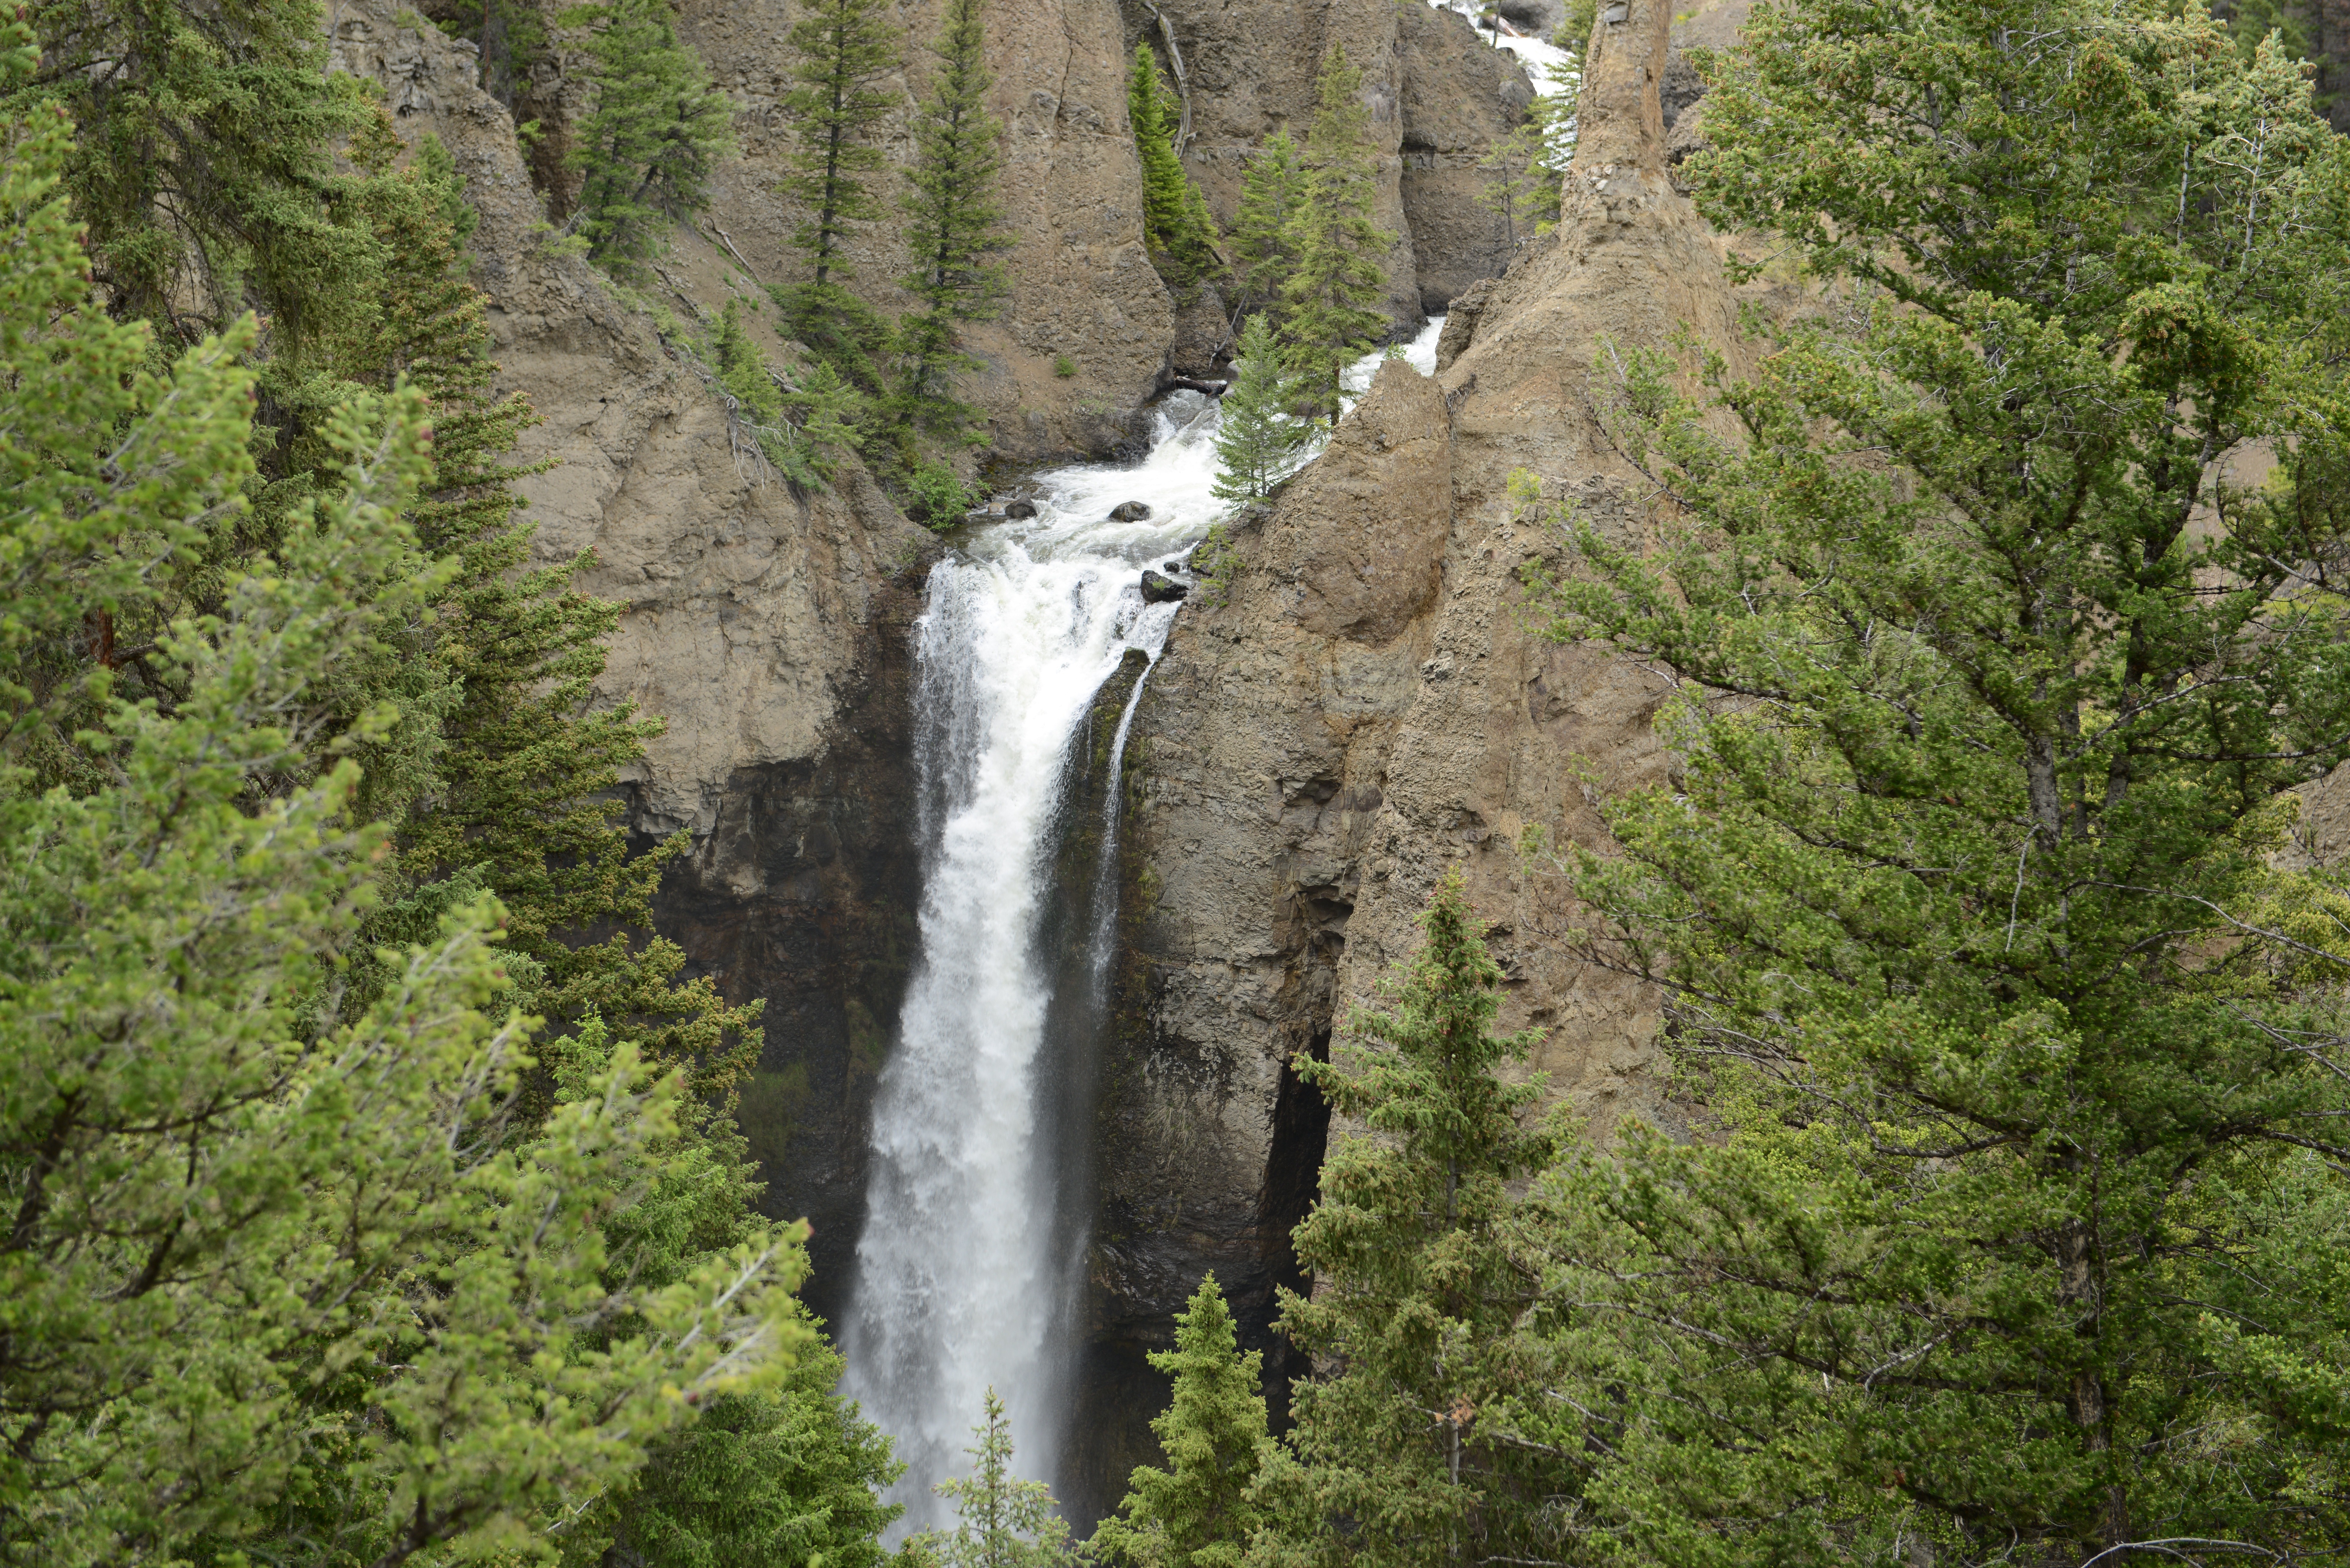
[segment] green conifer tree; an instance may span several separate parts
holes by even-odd
[[[917,1539],[923,1552],[948,1568],[1066,1568],[1074,1557],[1068,1528],[1045,1483],[1018,1478],[1011,1469],[1014,1447],[1004,1407],[992,1386],[985,1392],[983,1422],[972,1429],[978,1443],[965,1450],[975,1459],[973,1475],[938,1483],[936,1492],[954,1502],[959,1522],[952,1530],[926,1532]]]
[[[1220,425],[1215,443],[1219,468],[1212,493],[1221,499],[1245,501],[1265,496],[1290,471],[1311,430],[1285,411],[1295,392],[1265,316],[1250,317],[1242,330],[1235,377],[1220,400]]]
[[[712,84],[698,54],[678,37],[669,0],[603,0],[564,12],[564,26],[586,28],[591,108],[576,129],[567,161],[584,175],[572,229],[588,242],[589,258],[626,282],[641,278],[644,264],[664,248],[670,228],[707,205],[709,179],[717,163],[733,151],[733,103]]]
[[[1793,333],[1748,376],[1638,352],[1599,372],[1617,436],[1672,498],[1661,533],[1629,549],[1574,527],[1554,635],[1603,638],[1681,687],[1669,731],[1685,771],[1607,805],[1611,858],[1571,857],[1574,893],[1600,919],[1584,955],[1667,987],[1677,1062],[1709,1106],[1698,1137],[1584,1152],[1543,1196],[1541,1264],[1556,1278],[1553,1351],[1506,1418],[1580,1475],[1581,1519],[1636,1561],[1786,1560],[2125,1563],[2216,1541],[2246,1559],[2350,1539],[2350,1280],[2334,1262],[2349,1229],[2341,883],[2273,859],[2299,790],[2350,753],[2350,672],[2339,659],[2350,398],[2343,360],[2350,172],[2297,65],[2272,46],[2245,62],[2210,17],[2154,3],[2039,8],[2049,49],[2013,50],[2015,11],[1999,3],[1862,12],[1804,0],[1761,17],[1708,99],[1703,201],[1718,224],[1772,233],[1850,312]],[[2227,455],[2260,447],[2281,460],[2259,489],[2235,489]],[[2002,128],[1996,140],[1911,137],[1922,117]]]
[[[1199,191],[1188,174],[1174,143],[1180,115],[1180,103],[1164,79],[1147,42],[1138,42],[1128,74],[1128,106],[1136,149],[1141,166],[1146,244],[1161,275],[1179,290],[1188,290],[1222,269],[1216,247],[1216,226]]]
[[[1171,1403],[1151,1424],[1170,1468],[1138,1467],[1118,1512],[1102,1521],[1089,1544],[1090,1556],[1115,1568],[1239,1568],[1253,1537],[1266,1521],[1252,1490],[1270,1449],[1265,1402],[1261,1392],[1261,1352],[1240,1353],[1226,1301],[1211,1272],[1177,1317],[1177,1348],[1149,1354],[1150,1366],[1173,1378]]]
[[[941,63],[915,118],[916,161],[905,172],[910,189],[900,198],[908,220],[904,235],[916,267],[900,281],[925,306],[900,324],[900,394],[911,420],[940,433],[962,437],[974,412],[951,396],[952,377],[976,363],[954,346],[957,324],[993,316],[1006,287],[1003,269],[993,258],[1014,243],[995,191],[1003,162],[1003,124],[985,109],[984,94],[991,81],[984,64],[983,0],[948,0],[941,33],[932,47]]]
[[[1242,196],[1230,246],[1234,268],[1236,314],[1278,313],[1282,306],[1284,286],[1296,266],[1295,225],[1304,195],[1305,172],[1297,145],[1285,128],[1271,135],[1246,165]]]
[[[1502,981],[1456,868],[1440,884],[1421,921],[1428,937],[1388,1012],[1357,1015],[1331,1062],[1297,1061],[1299,1075],[1321,1087],[1335,1112],[1368,1133],[1339,1141],[1324,1166],[1319,1201],[1293,1236],[1298,1260],[1316,1279],[1312,1298],[1283,1291],[1281,1327],[1300,1348],[1334,1359],[1338,1374],[1296,1386],[1293,1443],[1305,1468],[1285,1479],[1312,1500],[1305,1517],[1350,1520],[1349,1558],[1379,1565],[1518,1556],[1542,1505],[1519,1484],[1527,1465],[1516,1449],[1480,1441],[1480,1410],[1508,1387],[1506,1353],[1539,1281],[1522,1271],[1508,1242],[1509,1182],[1541,1168],[1553,1157],[1554,1140],[1520,1124],[1542,1093],[1539,1080],[1505,1085],[1495,1075],[1503,1063],[1523,1059],[1541,1034],[1493,1035]]]
[[[1307,408],[1335,424],[1342,408],[1342,375],[1347,365],[1368,352],[1388,325],[1378,305],[1386,286],[1383,258],[1395,238],[1376,226],[1371,216],[1376,192],[1360,69],[1348,61],[1342,45],[1332,45],[1317,78],[1316,109],[1305,149],[1306,171],[1295,230],[1295,262],[1284,287],[1283,341]]]
[[[851,291],[845,244],[856,228],[878,216],[882,209],[870,183],[885,159],[872,135],[898,101],[881,84],[903,66],[899,36],[888,20],[881,0],[814,0],[786,36],[794,85],[782,100],[795,130],[788,172],[777,189],[804,213],[791,240],[808,271],[806,279],[774,291],[790,332],[851,382],[875,396],[886,389],[877,361],[892,337],[889,324]]]

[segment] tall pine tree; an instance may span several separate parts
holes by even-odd
[[[1324,1166],[1319,1200],[1293,1235],[1297,1257],[1316,1281],[1311,1298],[1283,1291],[1281,1327],[1297,1345],[1336,1365],[1337,1374],[1296,1387],[1293,1444],[1305,1469],[1284,1479],[1311,1501],[1305,1518],[1350,1521],[1349,1558],[1379,1565],[1515,1556],[1541,1500],[1521,1489],[1522,1455],[1480,1439],[1481,1411],[1512,1384],[1505,1367],[1518,1320],[1539,1283],[1516,1262],[1508,1237],[1509,1182],[1540,1169],[1553,1156],[1554,1141],[1520,1122],[1542,1096],[1539,1083],[1502,1084],[1496,1070],[1526,1055],[1540,1033],[1492,1034],[1503,981],[1456,868],[1440,884],[1421,921],[1428,938],[1388,1011],[1358,1015],[1329,1063],[1298,1060],[1299,1075],[1320,1086],[1336,1113],[1367,1134],[1340,1140]]]
[[[587,27],[590,109],[576,130],[567,161],[585,175],[572,226],[588,242],[589,257],[624,281],[641,278],[644,264],[664,248],[671,226],[700,211],[709,201],[708,182],[718,161],[733,151],[732,100],[712,85],[699,55],[678,37],[669,0],[602,0],[564,13],[565,26]]]
[[[1256,314],[1281,310],[1284,286],[1296,265],[1296,224],[1304,196],[1305,172],[1297,145],[1285,128],[1274,133],[1246,163],[1242,196],[1230,244],[1234,268],[1235,312]]]
[[[1189,289],[1222,268],[1216,248],[1216,226],[1199,191],[1184,169],[1175,140],[1181,104],[1164,79],[1147,41],[1138,43],[1128,72],[1128,107],[1134,142],[1141,168],[1145,239],[1153,260],[1164,279],[1179,289]]]
[[[1232,1317],[1221,1289],[1211,1272],[1179,1314],[1176,1350],[1149,1353],[1149,1365],[1174,1379],[1170,1406],[1151,1422],[1169,1468],[1137,1467],[1118,1512],[1101,1521],[1087,1548],[1092,1557],[1115,1568],[1239,1568],[1252,1539],[1266,1520],[1252,1490],[1271,1448],[1261,1384],[1262,1352],[1239,1353]]]
[[[903,233],[916,265],[900,281],[924,306],[899,324],[900,395],[915,422],[944,434],[961,436],[972,420],[972,410],[951,396],[953,376],[976,363],[954,346],[957,324],[993,316],[1005,289],[1003,269],[993,257],[1014,244],[995,191],[1003,165],[1003,125],[984,106],[991,79],[984,64],[983,0],[948,0],[941,33],[932,47],[941,63],[915,118],[916,160],[905,172],[910,188],[900,199],[908,221]]]
[[[791,239],[807,271],[804,280],[775,290],[789,332],[858,386],[874,395],[885,390],[878,361],[891,336],[889,325],[847,286],[851,266],[843,248],[858,227],[879,215],[882,208],[870,182],[885,161],[874,134],[898,101],[881,84],[903,67],[900,40],[880,0],[814,0],[786,36],[794,85],[782,103],[795,126],[795,141],[779,191],[802,210]]]
[[[1388,328],[1387,316],[1378,307],[1387,283],[1382,259],[1395,240],[1372,222],[1376,172],[1367,137],[1368,113],[1362,101],[1362,73],[1347,58],[1342,45],[1331,46],[1317,78],[1315,111],[1305,150],[1305,175],[1295,228],[1295,261],[1282,290],[1286,314],[1281,336],[1307,407],[1334,424],[1342,410],[1342,374],[1348,364],[1367,354]]]

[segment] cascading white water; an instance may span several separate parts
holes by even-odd
[[[1040,1082],[1056,955],[1041,950],[1072,738],[1101,686],[1131,648],[1157,657],[1178,606],[1142,603],[1139,571],[1178,558],[1202,536],[1222,505],[1213,499],[1215,407],[1196,394],[1179,393],[1160,408],[1153,451],[1139,466],[1082,465],[1040,476],[1036,518],[987,527],[934,569],[917,633],[917,716],[924,887],[919,957],[874,1104],[870,1186],[850,1311],[841,1327],[847,1392],[895,1442],[908,1470],[890,1496],[907,1507],[898,1533],[943,1521],[934,1483],[969,1469],[963,1452],[991,1385],[1008,1404],[1021,1474],[1055,1476],[1070,1368],[1058,1340],[1076,1280],[1075,1243],[1055,1219],[1055,1130]],[[1110,960],[1107,923],[1077,933],[1097,968]],[[1432,369],[1437,322],[1406,353],[1418,369]],[[1147,521],[1111,522],[1108,512],[1127,500],[1147,504]],[[1355,367],[1347,384],[1358,391],[1377,368],[1376,355]],[[1110,777],[1134,708],[1131,698],[1118,722]]]

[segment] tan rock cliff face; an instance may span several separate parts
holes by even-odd
[[[436,133],[450,147],[479,211],[476,281],[490,296],[502,389],[522,389],[542,417],[517,455],[555,466],[523,482],[541,562],[595,552],[580,587],[627,606],[598,698],[633,701],[669,724],[629,782],[632,828],[649,837],[691,829],[693,853],[665,882],[656,922],[736,1000],[766,996],[768,1045],[747,1128],[771,1172],[770,1209],[817,1220],[820,1286],[843,1280],[860,1195],[867,1103],[880,1039],[896,1009],[919,875],[909,836],[907,636],[931,539],[900,514],[852,458],[830,492],[798,499],[732,440],[723,405],[641,320],[616,306],[585,263],[548,253],[535,232],[541,215],[505,110],[476,89],[472,50],[430,28],[400,24],[390,0],[353,0],[328,18],[337,67],[382,80],[404,138]]]
[[[1533,91],[1515,58],[1481,40],[1464,17],[1413,0],[1316,0],[1311,4],[1232,5],[1217,0],[1127,0],[1129,34],[1148,34],[1164,52],[1158,19],[1163,15],[1184,55],[1192,108],[1192,139],[1184,151],[1186,162],[1219,219],[1230,223],[1237,211],[1247,158],[1263,139],[1285,125],[1301,141],[1312,119],[1319,65],[1332,45],[1341,46],[1365,76],[1364,95],[1380,173],[1375,221],[1398,238],[1386,262],[1389,281],[1388,309],[1398,324],[1413,324],[1479,277],[1497,272],[1506,260],[1501,217],[1480,205],[1482,179],[1473,167],[1495,140],[1515,125]]]
[[[1214,1266],[1253,1327],[1265,1322],[1270,1287],[1290,1268],[1284,1236],[1309,1199],[1328,1119],[1287,1064],[1301,1053],[1320,1056],[1390,966],[1418,945],[1414,920],[1446,868],[1461,866],[1510,981],[1501,1025],[1545,1032],[1533,1066],[1602,1125],[1630,1106],[1662,1115],[1652,1075],[1653,1000],[1564,957],[1559,881],[1514,847],[1531,828],[1553,841],[1600,842],[1594,799],[1665,777],[1670,764],[1649,727],[1667,688],[1657,674],[1536,636],[1517,574],[1549,541],[1510,495],[1511,474],[1523,469],[1606,527],[1637,537],[1647,525],[1642,482],[1609,446],[1593,414],[1592,363],[1601,337],[1659,346],[1682,324],[1735,353],[1734,320],[1717,243],[1663,173],[1657,88],[1665,52],[1662,0],[1630,0],[1621,23],[1601,23],[1585,141],[1556,237],[1528,251],[1448,327],[1446,368],[1432,379],[1390,362],[1315,462],[1240,533],[1241,568],[1228,605],[1188,607],[1149,682],[1135,726],[1136,951],[1100,1135],[1106,1208],[1094,1283],[1099,1332],[1140,1345],[1165,1334],[1175,1286]]]

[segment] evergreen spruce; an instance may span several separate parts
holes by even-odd
[[[908,220],[904,236],[916,265],[900,282],[924,306],[900,323],[901,395],[914,421],[939,433],[961,437],[972,423],[975,412],[951,397],[952,378],[977,364],[955,344],[957,324],[993,317],[1006,288],[1003,266],[992,258],[1013,244],[995,190],[1003,166],[1003,125],[985,108],[984,0],[948,0],[941,31],[932,48],[941,62],[915,119],[916,161],[905,172],[910,188],[900,199]]]
[[[1295,225],[1304,195],[1305,172],[1297,145],[1285,129],[1275,131],[1246,163],[1243,191],[1230,247],[1234,267],[1236,310],[1249,314],[1280,311],[1284,285],[1296,267]]]
[[[1271,1446],[1261,1384],[1262,1352],[1240,1353],[1226,1301],[1211,1272],[1178,1315],[1177,1349],[1149,1354],[1151,1366],[1173,1377],[1172,1402],[1151,1424],[1170,1468],[1138,1467],[1118,1512],[1101,1521],[1087,1548],[1095,1560],[1118,1568],[1238,1568],[1264,1517],[1252,1492]]]
[[[1316,1281],[1311,1298],[1283,1291],[1281,1327],[1299,1347],[1333,1360],[1338,1373],[1295,1387],[1294,1446],[1305,1469],[1274,1479],[1311,1499],[1305,1519],[1351,1521],[1350,1559],[1381,1565],[1527,1555],[1543,1513],[1541,1491],[1524,1486],[1525,1456],[1483,1440],[1481,1412],[1513,1384],[1508,1373],[1513,1336],[1538,1283],[1513,1257],[1507,1183],[1540,1169],[1553,1156],[1554,1141],[1520,1125],[1543,1091],[1539,1081],[1503,1085],[1495,1075],[1505,1063],[1523,1059],[1541,1034],[1493,1035],[1503,981],[1455,869],[1440,884],[1421,921],[1428,937],[1388,1010],[1351,1019],[1352,1038],[1328,1063],[1297,1060],[1299,1075],[1322,1088],[1335,1113],[1369,1135],[1340,1140],[1324,1165],[1319,1202],[1293,1235],[1297,1258]]]
[[[982,1423],[972,1429],[978,1442],[966,1450],[975,1459],[972,1476],[938,1483],[936,1492],[954,1502],[959,1521],[952,1530],[926,1532],[917,1539],[923,1552],[947,1568],[1065,1568],[1075,1560],[1067,1529],[1045,1483],[1019,1479],[1010,1469],[1014,1450],[1004,1407],[992,1386],[986,1392]]]
[[[1308,409],[1335,424],[1342,408],[1342,375],[1347,365],[1367,353],[1388,328],[1388,318],[1379,306],[1387,282],[1382,262],[1395,237],[1377,228],[1371,217],[1376,192],[1375,170],[1367,138],[1367,112],[1361,100],[1362,75],[1335,43],[1324,60],[1317,82],[1316,109],[1305,149],[1306,171],[1295,224],[1294,268],[1282,287],[1286,312],[1281,336]]]
[[[1130,67],[1128,87],[1128,113],[1141,172],[1146,244],[1161,275],[1171,285],[1185,291],[1221,270],[1215,224],[1198,189],[1184,169],[1174,140],[1180,119],[1180,103],[1164,79],[1147,42],[1138,42]]]
[[[34,29],[42,52],[36,67],[7,85],[0,111],[20,113],[35,102],[58,104],[76,124],[76,147],[64,173],[87,231],[93,277],[109,309],[120,318],[149,320],[167,355],[226,327],[249,306],[266,317],[265,350],[299,339],[362,307],[370,245],[327,216],[324,206],[340,184],[328,150],[366,124],[373,112],[359,78],[327,72],[326,36],[311,0],[245,0],[228,7],[131,4],[115,0],[45,0],[17,13]]]
[[[677,36],[669,0],[605,0],[564,13],[566,26],[586,26],[591,107],[577,129],[567,162],[585,176],[571,227],[587,241],[590,258],[626,282],[641,278],[644,265],[665,247],[669,229],[708,204],[708,182],[717,163],[733,151],[732,101],[711,84],[700,57]]]
[[[888,323],[847,288],[849,265],[842,248],[856,228],[879,215],[881,208],[870,182],[886,160],[873,136],[898,101],[881,84],[903,67],[900,41],[879,0],[814,0],[787,35],[793,86],[782,102],[795,129],[788,171],[777,189],[805,213],[791,239],[808,272],[804,281],[775,290],[791,336],[804,343],[858,388],[878,396],[885,387],[877,361],[892,337]]]
[[[1221,499],[1244,501],[1264,497],[1291,470],[1311,430],[1288,415],[1285,408],[1294,393],[1272,331],[1263,315],[1249,317],[1241,333],[1236,375],[1220,400],[1220,426],[1215,443],[1219,467],[1212,492]]]
[[[434,17],[443,30],[473,42],[479,52],[482,88],[517,116],[531,88],[535,67],[547,57],[549,36],[542,0],[452,0]]]
[[[2298,66],[2272,46],[2245,61],[2210,18],[2158,4],[2043,6],[2032,18],[2048,47],[2017,51],[2012,8],[1972,1],[1914,13],[1796,0],[1750,23],[1749,45],[1708,96],[1700,191],[1718,226],[1764,230],[1831,286],[1835,309],[1789,332],[1748,379],[1648,353],[1602,359],[1617,441],[1657,477],[1662,529],[1629,550],[1573,526],[1555,636],[1604,639],[1681,687],[1668,731],[1684,772],[1608,805],[1611,857],[1572,857],[1573,891],[1596,921],[1584,957],[1667,986],[1679,1075],[1708,1107],[1687,1142],[1636,1132],[1607,1158],[1587,1150],[1541,1193],[1538,1260],[1555,1282],[1547,1349],[1505,1419],[1554,1454],[1589,1531],[1637,1561],[1746,1560],[2137,1563],[2171,1549],[2277,1558],[2350,1540],[2350,1282],[2337,1262],[2350,1230],[2342,883],[2275,859],[2303,785],[2350,754],[2350,670],[2340,656],[2350,388],[2339,353],[2350,277],[2350,171]],[[2259,489],[2235,488],[2227,453],[2280,455]],[[1929,118],[1995,136],[1916,137]]]
[[[867,412],[867,401],[822,361],[784,371],[768,364],[742,321],[743,301],[731,299],[711,331],[703,352],[729,404],[731,416],[792,486],[804,492],[823,489],[833,478],[837,452],[856,445],[858,421]]]

